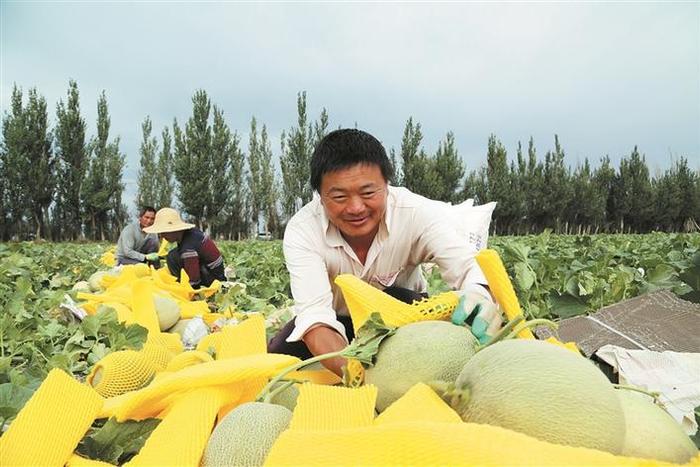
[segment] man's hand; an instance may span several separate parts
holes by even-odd
[[[145,259],[150,262],[156,262],[160,260],[158,253],[154,252],[145,255]]]
[[[467,292],[462,295],[457,306],[452,314],[452,323],[459,325],[469,325],[472,333],[478,339],[481,344],[485,344],[500,330],[503,320],[501,312],[497,305],[478,293],[474,292]]]
[[[304,335],[302,339],[313,356],[338,351],[344,349],[347,345],[345,339],[336,330],[324,325],[320,325],[311,328]],[[340,357],[330,358],[320,362],[328,369],[342,378],[342,368],[347,365],[347,360]]]

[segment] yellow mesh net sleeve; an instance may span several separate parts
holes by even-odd
[[[153,299],[153,292],[154,288],[152,282],[148,282],[144,280],[137,280],[132,285],[132,293],[133,295],[131,308],[135,322],[144,327],[151,333],[157,334],[161,332]]]
[[[173,357],[168,364],[165,371],[172,372],[178,371],[186,367],[205,362],[213,361],[213,358],[208,353],[195,350],[183,352]]]
[[[264,317],[260,314],[256,314],[235,325],[226,326],[220,331],[221,336],[218,344],[217,359],[225,359],[248,355],[267,353],[267,348]]]
[[[149,333],[147,340],[148,343],[159,345],[164,347],[175,355],[181,353],[184,349],[182,342],[179,335],[174,333],[160,332],[156,333]]]
[[[331,371],[324,368],[325,369],[313,370],[299,370],[288,374],[286,378],[296,380],[302,382],[309,382],[324,385],[335,385],[342,382],[341,378]]]
[[[282,433],[273,446],[264,465],[331,465],[335,466],[382,465],[501,465],[562,466],[566,465],[607,466],[644,466],[669,465],[653,461],[622,457],[590,449],[551,444],[522,434],[494,426],[465,423],[406,422],[347,429],[320,431],[302,431],[290,429]]]
[[[109,463],[96,460],[88,459],[74,453],[68,460],[65,465],[65,467],[108,467],[114,465]]]
[[[158,426],[151,434],[138,454],[126,465],[135,466],[174,466],[178,465],[189,466],[198,466],[210,435],[214,426],[218,411],[226,396],[221,388],[201,388],[184,394],[175,401],[171,408]]]
[[[504,265],[496,251],[491,249],[484,249],[477,254],[476,259],[483,273],[486,278],[491,292],[502,309],[505,314],[508,321],[511,321],[519,316],[522,316],[522,311],[513,287]],[[525,329],[517,335],[522,338],[535,338],[529,329]]]
[[[159,344],[146,342],[139,352],[152,364],[156,371],[161,371],[165,369],[174,356],[174,353],[164,346]]]
[[[217,357],[219,352],[220,347],[220,343],[223,335],[219,332],[215,332],[206,336],[199,341],[196,347],[196,350],[205,352],[209,352],[212,349]]]
[[[508,320],[510,321],[522,315],[522,310],[512,284],[502,261],[500,257],[496,251],[491,249],[484,249],[477,254],[476,259],[487,280],[490,290],[503,310]],[[563,343],[554,337],[546,340],[556,345],[559,345],[578,354],[579,350],[574,342]],[[534,338],[533,333],[528,329],[524,329],[518,333],[518,338]]]
[[[16,418],[0,439],[0,465],[63,466],[71,456],[78,443],[91,425],[102,406],[103,400],[95,391],[86,385],[80,383],[61,370],[53,369],[18,414]]]
[[[163,398],[176,392],[211,386],[244,385],[243,390],[248,381],[270,377],[278,373],[283,369],[299,361],[296,357],[276,354],[259,354],[255,355],[208,362],[188,367],[174,373],[164,374],[161,378],[145,388],[130,394],[119,407],[114,410],[114,414],[118,421],[129,419],[138,420],[155,416],[163,410],[165,406]]]
[[[290,425],[290,429],[303,431],[312,430],[332,430],[342,428],[360,427],[369,425],[373,422],[377,391],[376,386],[368,385],[357,388],[319,385],[307,383],[300,386],[297,402]]]
[[[421,320],[445,320],[449,319],[459,300],[458,294],[451,292],[447,292],[410,304],[404,303],[350,274],[343,274],[336,277],[335,282],[340,288],[352,318],[353,326],[356,332],[373,312],[379,312],[384,322],[392,326],[400,326]]]
[[[427,421],[432,422],[459,423],[462,421],[459,415],[440,398],[430,387],[423,383],[418,383],[412,387],[402,396],[394,402],[375,418],[374,423],[378,425],[390,423]]]
[[[125,350],[108,354],[96,363],[86,378],[86,382],[94,388],[98,394],[109,398],[139,389],[149,384],[157,371],[155,367],[145,354],[137,351]]]
[[[178,303],[180,306],[180,313],[181,319],[188,319],[193,318],[198,315],[205,315],[210,313],[209,307],[205,301],[188,301],[179,299]]]

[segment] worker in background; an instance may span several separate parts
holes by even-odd
[[[212,239],[200,229],[196,228],[194,224],[184,222],[177,210],[168,207],[160,209],[156,214],[153,224],[145,229],[146,233],[158,234],[171,243],[177,243],[175,247],[170,250],[167,256],[167,265],[171,274],[179,280],[181,270],[185,271],[189,277],[190,285],[194,288],[211,285],[214,280],[225,280],[223,258],[218,248]]]
[[[157,253],[159,245],[158,238],[156,234],[146,232],[145,229],[149,227],[153,224],[156,213],[155,207],[145,206],[139,211],[139,216],[137,221],[126,226],[121,232],[118,241],[116,251],[116,261],[117,265],[123,265],[143,263],[159,266],[159,257]]]

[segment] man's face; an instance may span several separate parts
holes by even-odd
[[[139,218],[139,222],[142,229],[150,226],[153,225],[155,217],[155,212],[151,211],[147,211]]]
[[[350,242],[354,240],[371,242],[376,234],[386,211],[387,189],[387,183],[382,174],[379,166],[375,164],[358,164],[348,168],[324,174],[321,181],[320,191],[322,203],[330,220],[341,232],[346,240]]]

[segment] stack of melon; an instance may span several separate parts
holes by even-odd
[[[375,366],[366,371],[366,382],[378,386],[377,410],[382,411],[417,382],[431,383],[466,422],[494,425],[520,432],[553,443],[597,449],[615,454],[677,462],[686,462],[699,452],[681,428],[667,413],[653,403],[625,390],[617,390],[591,361],[564,348],[540,341],[520,339],[502,341],[481,349],[466,329],[449,323],[427,321],[405,325],[381,344]]]

